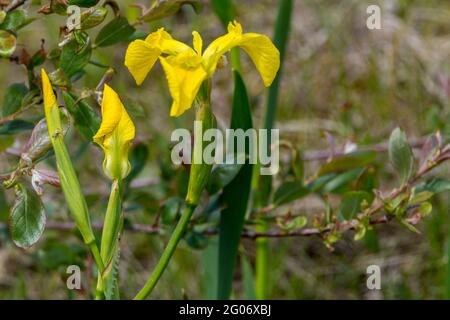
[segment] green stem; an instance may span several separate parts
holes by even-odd
[[[103,296],[103,288],[102,284],[101,277],[100,275],[103,273],[104,269],[104,265],[97,245],[94,240],[94,242],[89,243],[88,246],[93,256],[95,262],[98,268],[99,280],[97,284],[96,295],[96,300],[101,300]]]
[[[108,265],[115,256],[115,250],[118,250],[118,240],[122,217],[122,205],[121,200],[122,180],[114,180],[111,187],[111,190],[106,213],[102,232],[101,245],[101,251],[100,253],[101,259],[104,265]],[[99,272],[96,293],[97,291],[96,299],[102,299],[104,295],[103,281],[102,280],[103,274]]]
[[[135,296],[134,300],[143,300],[150,294],[160,278],[167,266],[182,236],[194,211],[196,206],[191,204],[187,204],[175,229],[164,251],[153,272],[139,293]]]
[[[116,248],[116,242],[118,241],[118,237],[120,229],[122,214],[121,194],[122,184],[120,180],[114,180],[111,187],[111,191],[108,204],[103,227],[101,242],[101,256],[104,263],[106,263],[110,260],[113,255],[113,249]]]
[[[268,280],[269,271],[268,269],[269,265],[268,256],[269,256],[268,239],[263,237],[256,239],[256,256],[255,260],[256,264],[255,269],[256,276],[255,283],[255,289],[256,299],[261,300],[267,299],[269,281]],[[257,232],[261,232],[263,233],[268,231],[268,225],[267,221],[261,221],[261,224],[257,228]]]

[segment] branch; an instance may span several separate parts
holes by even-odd
[[[258,238],[281,238],[305,236],[311,236],[324,234],[332,230],[331,226],[322,229],[314,228],[306,228],[288,232],[278,230],[274,230],[266,232],[257,232],[250,230],[245,230],[241,233],[241,237],[254,240]],[[158,235],[163,231],[160,227],[141,224],[129,224],[123,227],[124,229],[131,232],[135,232]],[[60,231],[75,231],[77,228],[75,222],[60,222],[50,221],[46,223],[46,229]],[[347,221],[338,225],[338,229],[341,231],[347,231],[354,230],[356,224],[356,220],[350,220],[352,221]],[[370,222],[371,225],[386,224],[392,220],[387,216],[383,216]],[[211,229],[204,232],[203,234],[209,236],[218,235],[218,229]],[[420,221],[415,216],[407,219],[408,222],[415,225]],[[103,226],[102,223],[93,223],[92,228],[96,230],[101,230]],[[8,229],[8,225],[5,223],[0,223],[0,230],[4,230]]]

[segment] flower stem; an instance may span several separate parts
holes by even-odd
[[[269,282],[268,276],[269,274],[269,263],[268,265],[269,260],[268,239],[264,237],[256,239],[256,263],[255,270],[256,268],[255,289],[256,299],[261,300],[267,299],[268,286]],[[267,221],[262,221],[261,224],[257,228],[257,232],[268,232],[268,225]]]
[[[102,232],[101,247],[100,257],[104,265],[109,265],[115,256],[115,251],[118,250],[118,239],[122,222],[122,207],[121,198],[122,180],[114,180],[111,187],[111,191],[109,199]],[[104,288],[102,279],[105,275],[99,272],[96,293],[96,299],[102,299],[104,296]],[[115,282],[115,279],[111,280]]]
[[[197,206],[188,203],[185,208],[177,225],[164,251],[153,272],[139,293],[135,296],[134,300],[143,300],[150,294],[160,278],[167,266],[182,236],[194,211]]]

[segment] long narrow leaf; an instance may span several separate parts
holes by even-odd
[[[231,293],[232,288],[232,284],[241,232],[242,230],[248,203],[250,193],[253,165],[249,164],[245,164],[236,177],[224,189],[222,198],[225,208],[221,215],[219,239],[219,272],[218,299],[228,299]],[[231,128],[234,129],[240,128],[246,130],[252,127],[252,121],[248,97],[245,85],[239,73],[235,70],[235,86],[231,122]]]

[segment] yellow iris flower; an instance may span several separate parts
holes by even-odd
[[[247,33],[243,34],[241,25],[235,21],[228,25],[228,33],[216,39],[202,53],[202,39],[198,32],[193,31],[193,48],[181,42],[174,39],[162,28],[152,33],[145,40],[134,40],[128,47],[125,58],[125,64],[134,78],[137,84],[141,84],[155,63],[159,59],[165,72],[173,102],[170,113],[171,116],[179,116],[191,107],[203,81],[212,76],[221,57],[234,47],[240,47],[247,53],[259,72],[266,87],[270,86],[278,71],[280,64],[279,51],[267,36],[255,33]]]
[[[105,173],[113,180],[118,179],[124,179],[128,174],[130,170],[130,164],[128,158],[128,153],[133,140],[135,136],[135,127],[131,119],[125,109],[117,93],[105,83],[103,94],[103,98],[101,107],[102,121],[99,129],[92,140],[99,145],[103,150],[105,154],[105,158],[103,164]]]

